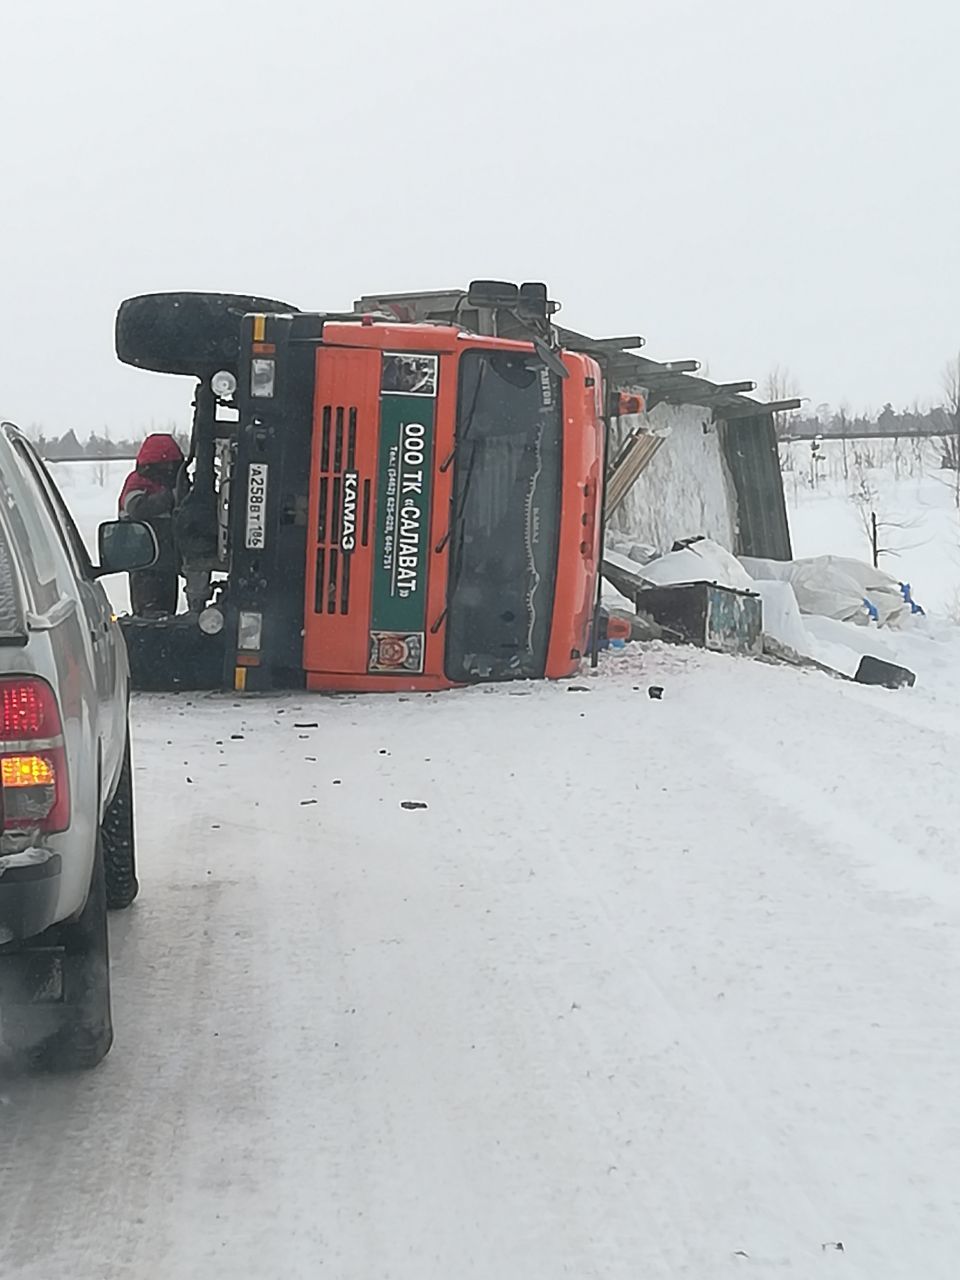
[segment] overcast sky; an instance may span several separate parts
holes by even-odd
[[[715,379],[764,378],[773,364],[787,365],[810,400],[859,407],[937,398],[942,364],[960,347],[960,6],[953,0],[517,0],[327,3],[322,0],[47,0],[0,7],[0,414],[54,431],[108,427],[115,433],[189,416],[189,382],[120,367],[113,354],[113,313],[123,296],[151,290],[202,289],[260,293],[313,309],[348,307],[361,292],[459,286],[475,277],[547,280],[568,324],[598,335],[640,332],[656,359],[699,357]]]

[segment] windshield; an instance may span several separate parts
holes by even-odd
[[[460,363],[445,671],[451,680],[529,678],[544,675],[554,590],[560,505],[562,421],[561,390],[558,378],[532,356],[477,351],[464,354]]]

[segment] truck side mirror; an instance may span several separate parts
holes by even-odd
[[[140,522],[125,520],[116,520],[100,524],[98,532],[99,566],[95,571],[97,577],[118,572],[128,572],[148,568],[157,561],[159,548],[155,532],[149,525]]]
[[[474,308],[482,307],[495,309],[500,308],[512,309],[516,307],[519,299],[519,290],[516,284],[497,281],[481,280],[470,283],[467,299],[467,305]]]
[[[518,314],[524,319],[546,323],[551,313],[547,287],[543,282],[528,282],[520,285],[518,297]]]

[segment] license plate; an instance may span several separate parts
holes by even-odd
[[[268,478],[268,463],[250,463],[248,471],[246,531],[245,545],[247,549],[257,550],[263,548],[265,543],[265,513]]]

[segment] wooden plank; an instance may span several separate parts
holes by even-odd
[[[605,510],[607,519],[619,508],[641,474],[649,465],[655,455],[664,442],[664,436],[638,431],[628,440],[607,477],[606,500]]]

